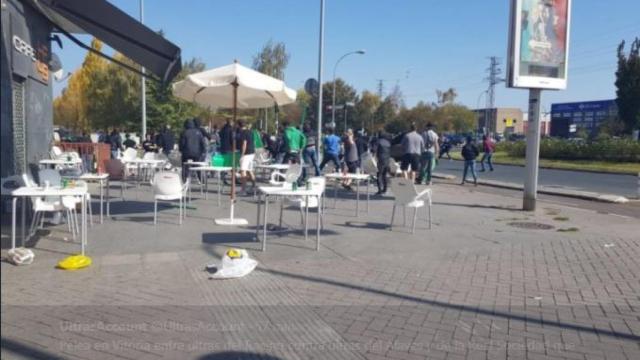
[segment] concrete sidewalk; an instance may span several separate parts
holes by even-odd
[[[328,208],[319,252],[314,251],[315,241],[305,241],[299,229],[299,212],[285,211],[285,221],[292,230],[271,236],[267,253],[259,252],[260,244],[254,241],[256,208],[251,198],[241,198],[237,212],[251,222],[247,228],[216,227],[211,219],[227,215],[228,208],[215,206],[215,196],[193,200],[194,209],[181,227],[177,223],[177,208],[161,207],[158,226],[153,226],[149,189],[143,187],[136,201],[112,202],[112,218],[89,229],[89,253],[95,262],[92,267],[70,273],[54,269],[55,263],[79,247],[65,239],[65,225],[43,232],[31,243],[37,256],[35,264],[19,268],[4,262],[0,263],[2,292],[2,358],[253,359],[412,359],[501,358],[632,359],[640,358],[640,240],[637,220],[543,203],[535,214],[518,211],[519,199],[479,192],[475,188],[436,183],[434,187],[433,230],[427,230],[423,212],[415,234],[400,226],[389,232],[392,198],[372,197],[370,213],[355,217],[353,193],[345,193],[335,208]],[[245,247],[260,263],[258,270],[241,280],[209,281],[204,265],[218,259],[228,246]],[[3,257],[6,253],[7,228],[3,228]]]

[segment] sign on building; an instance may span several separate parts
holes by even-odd
[[[568,56],[571,0],[512,0],[510,24],[508,63],[508,86],[514,88],[565,89],[567,82]]]

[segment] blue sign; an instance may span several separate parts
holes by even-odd
[[[596,111],[607,111],[611,108],[616,106],[615,100],[605,100],[601,101],[596,101],[582,102],[568,103],[552,104],[551,109],[551,113],[562,112],[573,112]]]

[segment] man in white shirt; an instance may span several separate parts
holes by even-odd
[[[439,138],[437,134],[433,129],[433,124],[429,122],[421,135],[424,141],[424,151],[421,157],[421,172],[420,174],[419,181],[428,185],[432,185],[432,175],[435,164],[436,155],[439,151],[439,143],[438,145]]]

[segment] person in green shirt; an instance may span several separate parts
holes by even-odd
[[[306,138],[304,134],[298,129],[287,122],[283,122],[284,130],[283,136],[285,149],[285,155],[282,163],[299,163],[300,159],[300,153],[304,148],[306,144]]]

